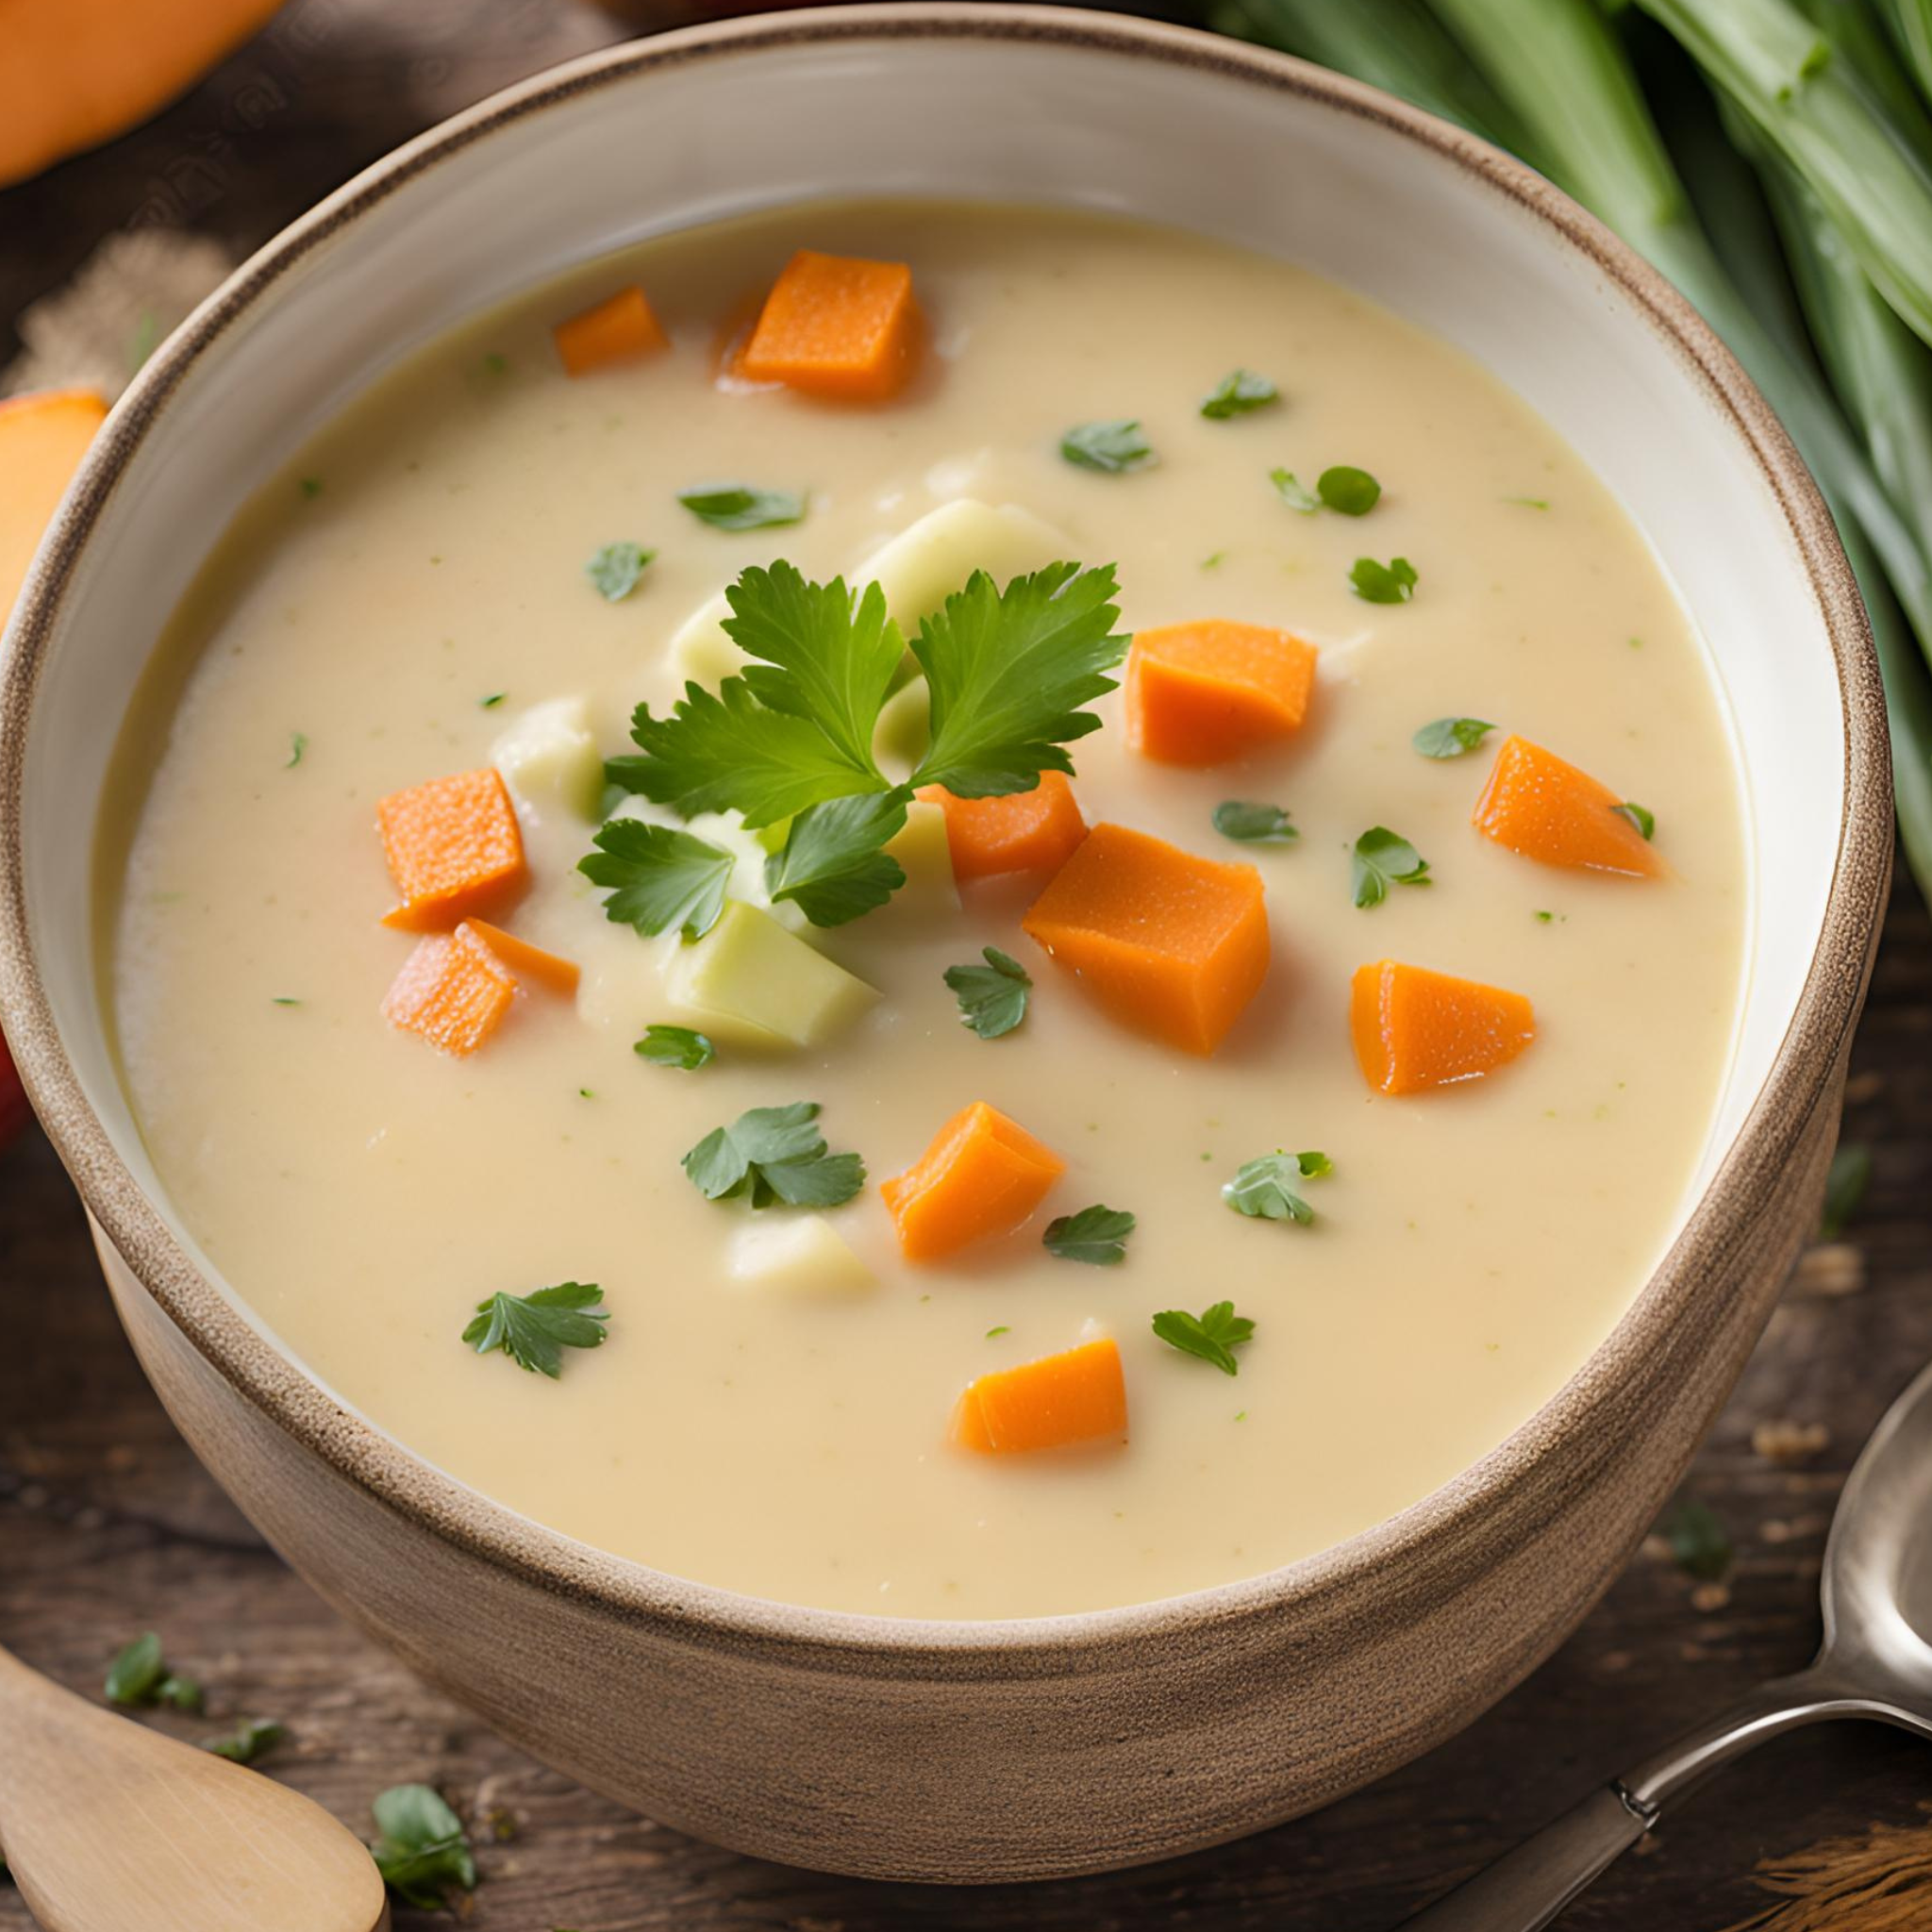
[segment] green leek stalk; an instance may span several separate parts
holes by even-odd
[[[1881,0],[1891,35],[1926,99],[1932,100],[1932,0]]]

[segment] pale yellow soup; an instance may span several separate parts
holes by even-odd
[[[120,1051],[142,1127],[180,1220],[236,1294],[340,1397],[458,1479],[575,1538],[706,1585],[846,1611],[979,1620],[1125,1606],[1246,1577],[1324,1549],[1414,1503],[1500,1443],[1578,1369],[1633,1299],[1681,1215],[1731,1049],[1750,897],[1738,779],[1719,692],[1698,641],[1643,540],[1583,463],[1502,384],[1421,329],[1294,267],[1158,229],[1049,212],[887,204],[803,208],[659,240],[442,340],[358,400],[247,508],[177,613],[126,737],[101,862]],[[1274,951],[1267,983],[1212,1058],[1177,1054],[1116,1024],[1019,928],[1042,875],[993,879],[806,936],[882,996],[822,1045],[787,1052],[729,1043],[695,1074],[651,1066],[632,1051],[646,1024],[679,1019],[662,993],[667,947],[608,919],[577,866],[593,820],[525,801],[532,889],[505,923],[584,967],[575,1002],[533,992],[474,1058],[443,1057],[379,1011],[413,940],[378,923],[394,899],[374,820],[385,793],[482,764],[537,704],[585,697],[603,755],[625,751],[632,705],[674,694],[671,640],[743,567],[783,557],[826,579],[956,499],[1018,508],[1064,537],[1068,558],[1118,565],[1124,628],[1220,617],[1290,628],[1321,647],[1308,723],[1282,747],[1218,770],[1158,766],[1124,745],[1119,691],[1074,753],[1082,811],[1261,872]],[[931,333],[923,374],[887,408],[848,408],[713,380],[716,334],[801,245],[910,262]],[[816,1100],[830,1147],[864,1157],[868,1189],[826,1216],[861,1279],[836,1291],[741,1274],[748,1206],[706,1201],[679,1166],[691,1144],[747,1108]],[[1535,1044],[1493,1076],[1402,1099],[1370,1092],[1347,1030],[1350,975],[1388,957],[1515,989],[1535,1002]],[[1063,1156],[1069,1170],[1027,1224],[940,1264],[905,1261],[876,1184],[912,1163],[949,1114],[985,1099]],[[1485,840],[1469,822],[1498,741],[1519,731],[1651,808],[1672,876],[1650,882],[1542,866]],[[995,1457],[954,1446],[947,1418],[968,1381],[1099,1334],[1118,1338],[1130,1408],[1127,1442]],[[458,1339],[479,1299],[566,1280],[603,1288],[609,1338],[545,1378]],[[573,381],[558,367],[549,325],[636,279],[674,339],[669,354]],[[1328,1154],[1307,1227],[1244,1218],[1220,1193],[1243,1161],[1281,1146]],[[991,1042],[967,1030],[941,974],[993,943],[1035,978],[1024,1026]],[[722,479],[809,492],[797,526],[727,535],[696,521],[676,493]],[[1152,1316],[1227,1299],[1257,1324],[1233,1377],[1158,1339]],[[1431,884],[1355,907],[1349,846],[1372,825],[1396,828],[1429,860]],[[1058,1259],[1041,1245],[1045,1220],[1100,1202],[1139,1217],[1119,1267]],[[1344,462],[1370,470],[1385,492],[1367,517],[1297,513],[1269,480]],[[1110,475],[1062,459],[1064,429],[1137,417],[1159,463]],[[1295,845],[1239,847],[1209,823],[1226,798],[1279,803],[1301,830]],[[1273,377],[1280,403],[1227,422],[1203,420],[1198,402],[1237,366]],[[658,550],[633,594],[607,603],[583,566],[617,539]],[[1351,563],[1401,555],[1419,572],[1412,602],[1378,607],[1352,593]],[[1437,762],[1411,748],[1416,728],[1444,714],[1496,722],[1480,751]]]

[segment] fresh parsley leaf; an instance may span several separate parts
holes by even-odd
[[[403,1903],[425,1910],[444,1909],[454,1890],[473,1891],[477,1882],[477,1872],[462,1823],[437,1791],[424,1785],[404,1785],[386,1790],[375,1800],[373,1809],[379,1835],[370,1850],[386,1885]]]
[[[1270,470],[1270,479],[1279,496],[1291,508],[1304,514],[1315,515],[1322,507],[1320,497],[1301,484],[1292,472],[1280,466]]]
[[[1062,437],[1059,447],[1064,459],[1076,466],[1109,474],[1122,474],[1147,467],[1158,461],[1157,455],[1142,434],[1138,419],[1089,422],[1069,429]]]
[[[792,818],[784,845],[765,860],[766,887],[774,902],[794,900],[814,924],[824,927],[841,924],[885,904],[907,880],[900,863],[880,848],[904,827],[910,792],[901,788],[889,792],[860,792],[813,805]]]
[[[1118,1265],[1124,1257],[1124,1245],[1138,1224],[1134,1213],[1096,1205],[1051,1221],[1044,1231],[1041,1243],[1057,1257],[1104,1266]]]
[[[1732,1541],[1720,1517],[1707,1505],[1690,1499],[1677,1505],[1658,1525],[1679,1568],[1698,1581],[1720,1581],[1730,1570],[1733,1558]]]
[[[649,937],[679,925],[687,941],[704,937],[723,913],[726,886],[736,863],[733,855],[687,832],[629,818],[610,819],[593,837],[599,850],[579,861],[578,870],[597,885],[612,889],[604,908],[610,921],[629,924]]]
[[[287,1735],[285,1726],[278,1722],[250,1719],[240,1722],[228,1734],[205,1740],[203,1748],[212,1754],[242,1765],[251,1764],[283,1741]]]
[[[1251,1341],[1257,1325],[1253,1320],[1235,1316],[1232,1301],[1223,1301],[1210,1306],[1198,1317],[1178,1308],[1157,1313],[1152,1320],[1153,1333],[1169,1345],[1209,1363],[1230,1376],[1238,1374],[1239,1363],[1231,1350]]]
[[[113,1658],[105,1680],[104,1690],[108,1702],[127,1708],[152,1703],[168,1673],[158,1635],[147,1631],[126,1644]]]
[[[1032,980],[1019,962],[995,947],[983,947],[984,963],[949,966],[942,974],[944,983],[957,996],[962,1023],[984,1041],[1001,1037],[1016,1029],[1025,1018]]]
[[[1300,835],[1286,810],[1268,803],[1229,800],[1217,806],[1212,814],[1213,827],[1224,837],[1241,842],[1283,844],[1296,841]]]
[[[1319,1150],[1291,1154],[1278,1150],[1244,1163],[1222,1191],[1224,1200],[1232,1209],[1247,1217],[1310,1224],[1316,1216],[1300,1191],[1301,1180],[1324,1177],[1332,1172],[1333,1163]]]
[[[1426,882],[1429,867],[1410,843],[1387,827],[1375,826],[1362,833],[1353,847],[1354,904],[1359,908],[1370,908],[1382,903],[1391,883],[1417,885]]]
[[[762,490],[741,484],[711,486],[679,493],[676,501],[706,524],[725,531],[742,531],[793,525],[802,521],[807,511],[804,493]]]
[[[1264,408],[1279,400],[1279,390],[1270,378],[1242,369],[1237,369],[1224,377],[1200,405],[1199,414],[1210,421],[1223,421]]]
[[[585,567],[586,573],[594,588],[608,602],[622,601],[635,589],[644,570],[655,558],[658,552],[625,541],[608,543],[598,548]]]
[[[1336,512],[1354,517],[1365,515],[1374,507],[1381,493],[1380,482],[1369,473],[1355,466],[1340,465],[1327,468],[1317,477],[1317,491],[1324,506]]]
[[[717,1127],[688,1152],[681,1165],[707,1199],[721,1200],[749,1194],[753,1208],[763,1208],[775,1199],[792,1206],[814,1208],[837,1206],[855,1197],[864,1184],[865,1169],[857,1154],[830,1155],[815,1123],[821,1109],[815,1102],[750,1109],[728,1126]]]
[[[635,1043],[634,1052],[652,1064],[690,1071],[703,1067],[715,1058],[715,1048],[708,1036],[691,1029],[670,1024],[654,1024],[647,1026],[644,1036]]]
[[[291,769],[301,764],[308,746],[308,741],[306,735],[300,732],[291,733],[290,756],[285,762],[285,769]]]
[[[1644,840],[1648,842],[1654,839],[1656,824],[1655,815],[1643,806],[1631,801],[1625,801],[1612,808],[1616,814],[1624,818],[1639,830]]]
[[[1841,1143],[1836,1150],[1828,1171],[1819,1236],[1825,1241],[1837,1241],[1860,1207],[1872,1178],[1874,1164],[1870,1148],[1858,1143]]]
[[[191,1676],[170,1671],[154,1690],[154,1701],[177,1710],[189,1713],[200,1713],[205,1707],[205,1694],[202,1685]]]
[[[519,1296],[499,1291],[477,1305],[477,1314],[462,1331],[461,1340],[482,1356],[501,1350],[525,1370],[557,1379],[560,1376],[562,1348],[593,1349],[607,1340],[608,1311],[596,1307],[604,1299],[600,1286],[569,1281]]]
[[[1455,758],[1478,748],[1487,733],[1497,727],[1492,723],[1470,717],[1442,717],[1430,722],[1413,734],[1412,746],[1423,756],[1435,759]]]
[[[1410,601],[1418,580],[1417,573],[1407,558],[1397,556],[1386,566],[1375,559],[1364,557],[1357,559],[1350,572],[1350,581],[1356,594],[1365,601],[1379,604],[1399,604]]]

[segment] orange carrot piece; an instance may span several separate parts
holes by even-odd
[[[1374,1091],[1395,1096],[1485,1076],[1512,1060],[1534,1041],[1535,1029],[1532,1003],[1522,994],[1457,976],[1387,959],[1360,967],[1352,980],[1352,1029],[1357,1055],[1365,1078]]]
[[[1025,1452],[1109,1438],[1124,1441],[1127,1428],[1126,1396],[1118,1345],[1108,1337],[1006,1370],[979,1376],[963,1391],[953,1416],[952,1436],[958,1446],[985,1455]]]
[[[459,1058],[473,1055],[494,1035],[508,1013],[517,992],[517,980],[480,938],[465,926],[451,935],[432,934],[419,941],[391,988],[382,1007],[383,1015],[394,1026],[418,1034],[438,1050]]]
[[[922,787],[916,796],[942,808],[953,871],[957,879],[968,879],[1023,871],[1042,871],[1060,867],[1087,836],[1087,827],[1066,775],[1051,771],[1042,773],[1033,791],[991,797],[970,799],[957,797],[937,786]]]
[[[580,970],[575,962],[552,953],[480,919],[470,918],[458,929],[473,932],[521,982],[531,981],[565,997],[575,997],[580,979]]]
[[[843,400],[882,401],[899,391],[913,372],[919,342],[919,315],[908,265],[801,251],[791,258],[768,295],[753,334],[737,360],[737,372],[752,381],[774,381],[811,394]]]
[[[1125,682],[1127,742],[1152,759],[1181,765],[1203,766],[1223,762],[1295,733],[1307,716],[1317,655],[1315,648],[1288,631],[1226,621],[1205,621],[1138,632],[1130,648]]]
[[[25,393],[0,401],[0,625],[3,629],[46,526],[108,408],[100,393],[89,389],[67,389]]]
[[[475,910],[502,900],[525,881],[526,869],[518,822],[504,782],[493,767],[484,768],[430,781],[383,798],[378,805],[378,822],[385,852],[403,902],[384,916],[384,924],[419,931],[449,928]]]
[[[1269,968],[1271,948],[1262,881],[1255,867],[1203,859],[1155,838],[1112,824],[1098,824],[1028,911],[1022,926],[1058,964],[1074,972],[1115,1019],[1157,1040],[1200,1056],[1214,1052],[1258,989]]]
[[[1500,745],[1492,771],[1472,815],[1472,824],[1488,838],[1521,855],[1552,866],[1592,869],[1639,877],[1662,876],[1669,868],[1639,828],[1619,808],[1620,797],[1597,780],[1525,739],[1512,735]]]
[[[669,341],[641,288],[631,286],[553,326],[552,334],[566,374],[575,378],[610,365],[636,360],[669,347]]]
[[[924,1261],[946,1256],[984,1237],[1006,1233],[1022,1224],[1065,1171],[1065,1163],[1041,1142],[986,1103],[975,1101],[947,1122],[918,1161],[904,1174],[882,1182],[881,1191],[894,1222],[907,1258]]]

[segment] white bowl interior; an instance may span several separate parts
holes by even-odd
[[[791,200],[880,192],[1072,205],[1160,220],[1296,260],[1424,325],[1498,374],[1553,424],[1610,485],[1648,537],[1701,630],[1741,745],[1752,830],[1756,943],[1734,1064],[1687,1208],[1738,1132],[1782,1041],[1820,934],[1840,837],[1846,758],[1842,707],[1821,606],[1774,490],[1707,380],[1608,273],[1496,184],[1374,117],[1211,69],[1120,51],[1007,39],[885,36],[757,46],[638,71],[505,124],[430,161],[274,279],[180,382],[99,519],[44,670],[24,799],[26,889],[45,989],[87,1096],[134,1175],[162,1200],[101,1028],[87,852],[120,708],[172,608],[236,510],[308,436],[376,374],[462,317],[597,254],[669,229]]]

